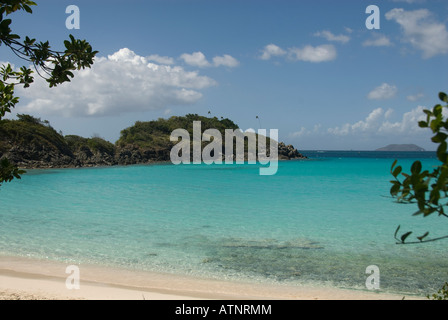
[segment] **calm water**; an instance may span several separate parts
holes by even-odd
[[[376,265],[380,268],[381,291],[417,294],[435,293],[448,279],[448,253],[446,241],[417,245],[396,245],[392,234],[400,223],[403,231],[414,231],[418,236],[429,230],[432,237],[446,235],[448,227],[446,219],[433,216],[427,218],[411,217],[417,206],[396,204],[389,196],[390,166],[396,157],[407,173],[414,159],[420,159],[427,168],[438,164],[433,153],[322,152],[305,152],[311,160],[280,162],[277,175],[260,177],[258,165],[159,165],[79,169],[31,170],[22,178],[0,188],[0,254],[44,258],[73,263],[89,263],[134,269],[206,276],[212,278],[293,284],[310,284],[365,289],[367,265]]]

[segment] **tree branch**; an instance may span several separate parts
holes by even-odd
[[[397,244],[405,245],[410,244],[419,244],[423,243],[432,242],[448,238],[448,235],[440,237],[431,239],[419,241],[403,242],[401,241],[395,243]]]

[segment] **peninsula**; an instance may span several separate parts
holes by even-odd
[[[170,141],[170,134],[174,129],[183,128],[192,134],[193,126],[193,121],[202,121],[202,132],[211,128],[218,129],[223,135],[226,129],[239,129],[238,125],[226,118],[219,119],[215,117],[210,118],[194,114],[188,114],[184,116],[173,116],[168,119],[160,119],[146,122],[138,121],[132,126],[121,131],[120,137],[114,144],[99,137],[86,138],[75,135],[63,135],[52,127],[49,122],[29,115],[19,114],[17,120],[0,120],[0,158],[5,157],[22,168],[59,168],[146,164],[155,162],[170,161],[170,150],[176,144]],[[302,159],[307,158],[291,145],[286,145],[280,141],[278,145],[278,152],[279,160]]]

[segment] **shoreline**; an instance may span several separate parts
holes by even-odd
[[[59,165],[61,166],[56,165],[34,166],[18,166],[19,169],[28,170],[46,170],[57,169],[55,170],[62,169],[78,169],[101,168],[108,168],[119,167],[142,166],[152,165],[165,164],[172,164],[172,162],[168,160],[159,160],[155,161],[151,161],[144,163],[121,164],[109,164],[111,165],[105,164],[89,164],[81,166],[71,165]]]
[[[54,170],[63,169],[79,169],[102,168],[114,168],[123,167],[121,168],[136,166],[140,166],[163,165],[174,165],[171,160],[151,160],[147,162],[138,163],[120,164],[121,163],[113,164],[89,164],[80,166],[70,165],[56,165],[34,166],[27,166],[19,165],[18,168],[25,170],[49,170],[56,169]],[[302,158],[280,159],[279,157],[277,160],[278,162],[293,161],[299,161],[310,160],[307,156]],[[236,165],[236,162],[231,163]]]
[[[332,287],[320,287],[283,285],[251,283],[210,279],[188,276],[104,267],[89,265],[79,265],[80,275],[80,289],[68,289],[65,282],[71,273],[66,273],[66,267],[72,264],[45,260],[6,256],[0,256],[0,300],[7,300],[145,300],[402,300],[404,296],[407,300],[424,299],[424,297],[350,289],[343,289]]]

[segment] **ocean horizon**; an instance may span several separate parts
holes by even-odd
[[[447,275],[448,255],[444,241],[414,245],[399,245],[395,243],[394,232],[399,224],[402,231],[415,231],[411,237],[430,231],[429,237],[443,236],[446,229],[436,215],[425,218],[411,216],[416,210],[416,204],[398,204],[389,194],[391,176],[390,169],[395,158],[407,173],[413,161],[421,160],[425,168],[430,168],[439,164],[435,152],[336,151],[304,150],[307,160],[280,161],[277,175],[259,176],[259,165],[204,165],[174,165],[167,163],[143,165],[66,169],[31,169],[20,179],[0,187],[1,216],[0,255],[52,260],[73,264],[91,264],[136,270],[198,276],[214,279],[295,285],[328,286],[366,291],[367,267],[376,265],[380,272],[380,291],[416,295],[432,294],[442,287]]]

